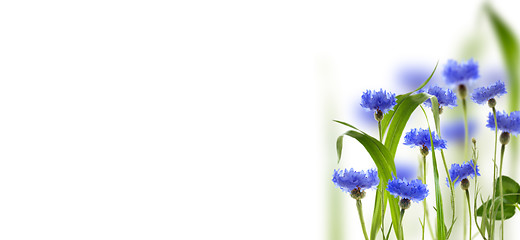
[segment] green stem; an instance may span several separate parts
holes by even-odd
[[[495,200],[496,188],[495,190],[496,182],[496,176],[497,168],[496,170],[497,165],[496,163],[497,147],[498,131],[496,114],[496,110],[494,107],[492,108],[493,112],[495,127],[495,140],[494,147],[493,168],[493,177],[492,202],[491,206],[496,206],[495,205]],[[494,239],[495,221],[496,223],[494,216],[491,221],[492,221],[491,226],[491,230],[493,230],[488,233],[490,235],[488,235],[490,239]],[[494,213],[495,209],[496,208],[492,207],[491,211],[491,215],[493,216],[495,215]]]
[[[462,100],[464,119],[464,128],[465,132],[464,155],[463,161],[467,160],[468,156],[468,141],[469,137],[468,126],[467,111],[466,100],[464,97]]]
[[[465,191],[467,200],[469,216],[469,240],[471,240],[472,236],[472,232],[471,215],[471,208],[469,192],[467,189]]]
[[[504,217],[503,190],[502,174],[503,160],[505,149],[505,144],[502,144],[501,150],[501,154],[500,167],[499,175],[500,181],[499,179],[500,184],[499,185],[500,191],[500,195],[501,213],[501,239],[503,240],[504,238]]]
[[[383,142],[382,130],[381,121],[378,121],[379,138],[380,142]]]
[[[401,234],[399,235],[403,238],[401,239],[404,239],[403,229],[402,226],[402,222],[405,211],[405,209],[401,209],[401,215],[400,220],[401,230],[400,228]]]
[[[423,207],[426,223],[427,221],[429,231],[430,231],[431,238],[434,239],[434,235],[432,226],[429,219],[429,213],[427,203],[425,198],[423,201]],[[427,170],[426,163],[426,156],[423,155],[423,184],[426,184],[426,179],[427,177],[426,172],[427,174],[426,168]],[[423,230],[424,231],[424,227]],[[424,232],[423,233],[424,236]]]
[[[363,217],[362,206],[361,200],[356,200],[356,204],[360,220],[363,232],[365,239],[365,240],[369,240],[369,238],[366,229],[364,219]]]

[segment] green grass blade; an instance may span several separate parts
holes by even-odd
[[[431,150],[433,170],[435,187],[436,208],[437,222],[437,239],[446,239],[446,228],[444,220],[444,213],[443,208],[442,195],[440,187],[438,169],[437,165],[437,161],[435,153],[435,149],[433,143],[433,139],[431,136],[431,130],[426,112],[421,105],[421,109],[422,109],[427,121],[428,127],[430,131]],[[438,118],[438,101],[435,97],[431,97],[432,109],[436,109],[437,111],[433,111],[435,116],[436,122]]]
[[[376,139],[367,134],[352,130],[345,133],[345,135],[349,136],[357,140],[361,143],[370,155],[377,167],[380,178],[380,183],[382,189],[386,189],[388,182],[392,177],[392,173],[395,173],[395,165],[393,159],[393,157],[385,146]],[[392,197],[385,191],[385,197],[389,203],[390,211],[394,229],[397,239],[402,239],[402,236],[398,236],[398,233],[401,232],[400,217],[400,211],[397,198]],[[378,214],[372,218],[372,226],[380,227],[381,221]],[[371,235],[375,235],[377,231],[373,234],[371,230]]]
[[[405,97],[402,101],[399,107],[396,111],[394,115],[393,120],[390,124],[388,128],[388,132],[385,141],[385,145],[388,149],[392,155],[392,159],[394,157],[403,132],[410,117],[417,107],[422,103],[429,98],[429,95],[425,93],[420,93]]]

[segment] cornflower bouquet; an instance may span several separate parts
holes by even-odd
[[[520,209],[520,185],[513,179],[502,174],[505,150],[512,136],[520,134],[520,111],[509,112],[498,111],[497,98],[507,93],[505,83],[499,80],[490,85],[476,88],[470,93],[467,86],[470,82],[477,85],[480,77],[478,63],[471,59],[465,62],[447,61],[442,72],[445,83],[452,88],[447,90],[437,86],[425,88],[436,71],[436,65],[430,76],[414,91],[398,95],[384,90],[368,90],[361,94],[360,106],[374,113],[374,125],[378,125],[378,136],[374,137],[346,122],[334,120],[351,129],[338,137],[336,144],[338,163],[341,159],[344,136],[352,137],[364,147],[378,169],[359,170],[336,169],[333,174],[332,182],[355,200],[363,235],[366,240],[376,239],[379,235],[385,240],[389,239],[393,236],[399,240],[404,239],[406,234],[403,227],[407,222],[405,214],[412,204],[421,204],[423,212],[420,220],[422,239],[428,234],[433,239],[461,239],[451,236],[455,225],[469,226],[469,239],[479,235],[483,239],[494,239],[498,236],[504,240],[504,221],[515,215],[515,209]],[[494,139],[484,139],[484,144],[494,146],[494,155],[485,157],[492,161],[482,163],[493,165],[493,176],[480,176],[477,139],[473,138],[469,142],[467,108],[467,104],[487,104],[490,109],[485,126],[494,132]],[[447,158],[445,152],[450,150],[450,145],[441,135],[441,114],[450,108],[462,107],[464,123],[464,151],[462,164]],[[402,138],[404,138],[402,145],[417,149],[420,162],[419,175],[411,178],[398,177],[394,159]],[[362,201],[367,194],[375,194],[375,200],[370,224],[365,224]],[[427,123],[421,128],[406,129],[411,113],[421,110]],[[465,204],[470,218],[457,222],[455,208],[466,208],[459,203]],[[482,193],[478,180],[493,182],[491,195]],[[429,194],[435,194],[435,203],[431,207],[425,199]],[[464,201],[455,201],[455,191],[463,191]],[[427,174],[433,174],[434,183],[427,183]],[[449,197],[449,206],[443,206],[443,197]],[[391,226],[385,226],[385,217],[391,218]],[[449,196],[442,196],[443,188],[449,189]],[[431,126],[427,111],[431,111],[433,118]],[[447,207],[451,208],[451,215],[445,215]],[[432,167],[432,173],[427,171],[429,163]],[[500,145],[500,156],[497,158],[497,150]],[[431,221],[430,215],[435,215],[435,221]],[[462,106],[456,104],[459,97]]]

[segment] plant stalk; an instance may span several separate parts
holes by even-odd
[[[504,238],[504,206],[503,189],[502,174],[503,160],[505,149],[505,144],[502,144],[501,151],[501,155],[500,166],[499,175],[500,181],[499,179],[500,185],[499,183],[500,195],[501,213],[501,239],[503,240]]]
[[[366,229],[363,214],[362,209],[362,205],[361,200],[356,200],[356,204],[360,220],[362,228],[363,233],[365,238],[365,240],[369,240],[369,238]]]
[[[472,238],[472,226],[471,222],[472,224],[471,217],[471,206],[470,201],[469,190],[466,189],[465,191],[466,195],[468,208],[469,216],[469,240],[473,239]]]

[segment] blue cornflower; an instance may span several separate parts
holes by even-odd
[[[470,80],[479,78],[479,72],[478,63],[471,59],[469,61],[458,64],[457,61],[449,59],[443,71],[443,75],[447,84],[465,84]]]
[[[379,184],[379,180],[377,170],[373,169],[369,169],[366,173],[363,171],[358,172],[351,168],[350,170],[344,169],[346,170],[334,170],[333,179],[334,184],[346,193],[350,193],[354,190],[358,190],[363,191],[366,189],[375,188]]]
[[[474,164],[473,160],[471,160],[467,162],[460,165],[455,163],[453,164],[452,165],[449,171],[450,177],[453,182],[455,187],[459,183],[464,179],[471,177],[473,178],[475,175],[480,176],[479,170],[477,165]],[[449,188],[449,181],[447,177],[446,181]]]
[[[483,87],[475,89],[472,94],[472,99],[475,103],[479,104],[483,104],[489,101],[489,100],[507,93],[504,82],[500,81],[498,81],[492,85],[488,87]]]
[[[404,199],[412,200],[416,202],[422,201],[423,199],[427,197],[429,192],[426,184],[423,184],[421,180],[417,179],[409,181],[405,179],[395,178],[395,175],[393,179],[389,180],[387,190],[391,194],[396,197],[400,197]]]
[[[520,132],[520,112],[518,111],[511,112],[509,115],[504,111],[500,112],[501,111],[497,111],[496,114],[498,129],[504,132],[510,133],[514,135],[518,135]],[[493,113],[489,113],[486,127],[487,127],[494,131],[495,129],[495,124],[494,120]]]
[[[375,111],[381,111],[382,113],[386,113],[396,105],[396,98],[394,93],[388,92],[381,89],[377,91],[368,90],[362,94],[361,98],[362,100],[360,105],[364,108],[369,109]]]
[[[452,108],[457,106],[456,100],[457,100],[456,94],[450,89],[445,90],[437,86],[433,86],[435,87],[430,87],[427,91],[427,93],[436,97],[438,101],[439,105],[439,108],[446,106]],[[424,102],[424,105],[431,108],[432,104],[430,99],[428,99],[428,100]]]
[[[405,140],[403,144],[406,145],[411,145],[411,147],[418,146],[422,147],[426,147],[431,150],[430,134],[428,129],[423,129],[421,128],[417,129],[415,128],[410,130],[410,132],[407,132],[404,138]],[[446,149],[447,147],[446,145],[447,141],[439,138],[434,131],[432,131],[433,143],[435,148],[438,149]]]

